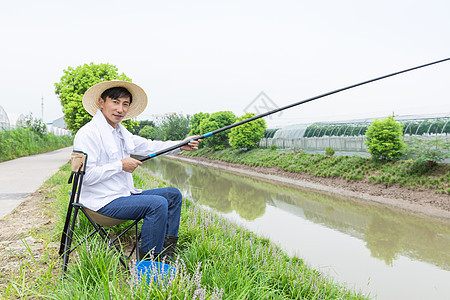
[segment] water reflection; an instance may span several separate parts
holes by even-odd
[[[364,235],[366,243],[366,247],[370,249],[372,257],[378,258],[385,261],[387,264],[392,266],[393,262],[402,249],[402,241],[404,236],[398,226],[400,224],[379,216],[374,216],[370,221]]]
[[[217,170],[186,164],[171,160],[157,158],[146,163],[146,167],[153,173],[174,184],[193,199],[222,213],[236,213],[242,218],[249,221],[254,221],[261,217],[265,216],[267,206],[272,206],[287,212],[298,217],[346,234],[364,241],[366,248],[370,250],[371,256],[382,261],[389,266],[401,255],[416,260],[427,262],[446,270],[450,270],[450,227],[448,223],[430,218],[421,217],[386,208],[374,204],[354,202],[354,200],[304,189],[293,188],[244,177]]]
[[[229,200],[231,203],[231,207],[238,213],[240,217],[251,221],[263,215],[264,215],[266,206],[266,199],[270,200],[270,197],[267,197],[267,194],[260,190],[254,189],[242,182],[233,181],[231,188],[229,191]]]
[[[229,191],[231,188],[232,184],[230,181],[218,176],[214,176],[209,172],[201,175],[197,174],[189,179],[189,183],[192,187],[192,197],[202,205],[206,205],[217,210],[218,211],[224,213],[230,213],[233,209],[231,203],[229,199]]]

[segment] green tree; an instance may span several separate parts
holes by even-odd
[[[190,136],[199,135],[203,134],[201,132],[200,125],[201,121],[210,117],[210,115],[209,113],[205,113],[201,112],[193,115],[190,120],[190,127],[191,129],[189,133]],[[205,146],[203,142],[201,143],[200,143],[198,147],[201,148],[202,148]]]
[[[172,114],[164,119],[163,123],[159,127],[159,129],[164,141],[171,140],[183,140],[188,134],[190,130],[189,125],[189,116],[184,116],[180,114]]]
[[[75,68],[69,67],[63,71],[64,73],[59,82],[55,84],[55,93],[59,98],[63,108],[64,118],[67,125],[68,129],[75,133],[84,125],[89,122],[92,118],[82,106],[82,98],[87,89],[88,89],[93,85],[103,81],[116,80],[130,81],[132,80],[123,73],[119,74],[116,66],[107,63],[105,64],[98,64],[90,63]],[[128,120],[121,123],[130,130],[135,125],[135,121]]]
[[[201,134],[205,134],[226,126],[235,123],[236,117],[231,111],[222,111],[213,113],[207,118],[203,119],[200,123],[200,130]],[[216,150],[223,149],[229,145],[228,132],[224,132],[226,131],[213,135],[205,139],[202,143],[204,143],[206,147],[210,147]]]
[[[385,119],[381,120],[375,119],[366,131],[366,145],[368,146],[368,150],[372,157],[377,160],[398,160],[402,156],[402,152],[406,145],[403,141],[402,135],[403,133],[403,124],[397,122],[391,115]]]
[[[136,125],[134,126],[132,130],[129,130],[132,134],[139,135],[139,133],[145,126],[149,126],[155,128],[157,127],[153,121],[147,120],[143,120],[141,121],[136,121]]]
[[[260,118],[260,119],[255,120],[233,128],[230,131],[229,135],[229,139],[231,146],[235,149],[239,149],[243,148],[250,149],[255,147],[258,143],[264,136],[264,133],[267,126],[264,119]],[[256,115],[252,113],[248,113],[237,119],[235,123],[242,121],[255,116]]]
[[[191,131],[190,129],[189,135],[201,135],[202,133],[201,134],[200,124],[202,120],[207,118],[211,116],[210,115],[209,113],[205,113],[202,112],[194,114],[190,120],[190,125]]]
[[[156,139],[157,135],[157,130],[156,128],[149,125],[145,125],[138,133],[138,135],[147,139]]]
[[[47,132],[47,128],[46,126],[41,119],[34,118],[32,113],[29,113],[31,114],[25,116],[24,119],[20,120],[17,125],[24,128],[28,128],[41,137],[43,137]]]

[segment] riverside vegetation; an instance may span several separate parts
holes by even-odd
[[[427,161],[423,162],[418,160],[382,161],[356,156],[333,156],[307,153],[302,151],[292,152],[277,151],[276,148],[268,149],[255,149],[247,151],[233,149],[229,148],[218,151],[204,148],[194,152],[183,152],[183,155],[204,157],[227,162],[244,164],[253,167],[260,167],[277,168],[290,172],[307,174],[311,176],[330,178],[342,178],[348,181],[366,180],[371,183],[383,185],[387,187],[396,185],[414,190],[427,190],[441,194],[450,194],[450,164],[435,164],[431,167],[427,167]]]
[[[12,130],[2,131],[0,129],[0,162],[26,156],[51,151],[65,147],[71,146],[73,143],[73,137],[67,136],[57,136],[51,133],[38,133],[31,128],[21,128],[21,127]]]
[[[116,255],[99,240],[93,239],[79,248],[71,257],[66,278],[62,277],[57,250],[65,216],[69,187],[67,180],[70,173],[70,165],[65,165],[41,187],[43,201],[37,201],[48,218],[56,220],[45,228],[36,227],[31,234],[36,239],[42,239],[44,246],[40,253],[35,253],[28,247],[28,252],[21,253],[4,250],[2,254],[4,262],[16,259],[18,266],[14,268],[1,269],[0,284],[4,298],[94,299],[368,299],[368,296],[335,283],[317,271],[308,267],[302,260],[296,257],[290,257],[266,239],[260,238],[244,229],[229,222],[212,212],[205,210],[187,199],[184,203],[181,219],[179,247],[179,258],[174,264],[177,270],[176,276],[166,284],[158,286],[153,283],[149,285],[134,276],[133,268],[130,273],[122,268]],[[141,188],[154,188],[166,186],[170,184],[151,176],[139,167],[133,175],[137,186]],[[80,216],[79,231],[87,230],[87,222]]]

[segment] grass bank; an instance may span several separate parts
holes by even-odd
[[[72,145],[73,143],[73,137],[65,136],[57,136],[51,133],[39,135],[29,128],[18,128],[13,130],[1,131],[0,129],[0,162],[26,156],[51,151]]]
[[[269,241],[258,237],[244,229],[229,222],[212,212],[203,209],[188,200],[184,201],[181,220],[179,247],[179,260],[174,264],[177,269],[177,276],[165,286],[147,285],[121,267],[116,255],[97,240],[92,240],[78,250],[78,258],[73,254],[66,279],[62,279],[57,251],[57,246],[63,224],[69,187],[66,182],[70,171],[68,164],[44,184],[42,197],[52,200],[37,202],[45,206],[43,210],[54,222],[44,230],[37,228],[31,233],[35,239],[42,239],[45,246],[38,255],[29,249],[23,253],[12,252],[7,255],[17,256],[18,264],[16,269],[2,270],[0,284],[4,292],[3,296],[8,299],[46,298],[55,299],[303,299],[367,299],[367,296],[344,287],[323,276],[316,270],[309,268],[301,259],[289,257]],[[169,183],[154,178],[139,168],[134,174],[136,185],[142,188],[168,187]],[[86,228],[86,222],[81,217],[79,227]]]
[[[286,171],[307,174],[311,176],[333,178],[342,178],[348,181],[357,180],[364,180],[375,184],[379,184],[387,186],[396,185],[414,190],[427,190],[441,194],[450,194],[450,164],[438,164],[430,169],[423,169],[423,167],[410,160],[399,161],[395,162],[385,162],[375,161],[370,158],[366,158],[357,156],[330,156],[319,154],[313,154],[302,152],[297,153],[280,151],[267,149],[256,149],[248,151],[236,150],[229,148],[224,150],[216,151],[207,148],[203,148],[193,152],[183,152],[184,155],[191,156],[197,156],[256,167],[275,167]]]

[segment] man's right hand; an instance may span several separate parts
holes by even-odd
[[[121,160],[122,164],[122,170],[127,171],[125,172],[133,173],[135,169],[139,166],[143,164],[142,162],[133,158],[129,157]]]

